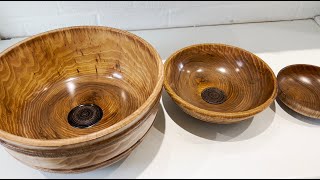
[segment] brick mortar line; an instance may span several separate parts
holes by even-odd
[[[235,23],[230,23],[212,24],[197,25],[191,26],[192,25],[188,26],[171,27],[157,28],[151,28],[141,29],[137,29],[127,30],[129,31],[133,31],[131,32],[138,31],[155,30],[175,29],[183,28],[200,27],[220,26],[238,25],[245,24],[253,24],[264,23],[281,22],[297,21],[304,20],[314,20],[314,18],[298,18],[298,19],[280,20],[262,21],[243,22]]]
[[[264,23],[281,22],[286,22],[295,21],[310,20],[314,20],[320,27],[320,16],[316,16],[312,18],[290,19],[291,20],[282,20],[266,21],[248,22],[235,23],[231,23],[213,24],[203,25],[187,26],[169,27],[159,28],[155,28],[137,29],[124,29],[124,30],[132,32],[143,31],[154,31],[158,30],[175,29],[189,28],[196,27],[202,27],[221,26],[229,26],[233,25],[252,24]],[[15,38],[25,38],[30,36],[15,36],[13,37],[1,37],[0,41],[1,40],[9,40]],[[317,23],[316,18],[319,17],[319,21]],[[102,25],[97,25],[100,26],[104,26]]]

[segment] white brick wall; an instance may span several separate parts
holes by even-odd
[[[288,20],[306,18],[312,18],[317,15],[320,15],[320,2],[305,2],[301,1],[287,2],[283,1],[275,2],[224,1],[210,2],[200,1],[180,2],[146,1],[96,2],[92,1],[78,2],[66,2],[62,1],[42,2],[10,2],[0,2],[0,36],[5,37],[13,37],[26,36],[61,27],[77,25],[97,25],[110,26],[129,30],[148,29],[175,27],[237,23],[284,20]]]

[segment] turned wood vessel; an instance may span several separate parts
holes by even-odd
[[[277,94],[277,83],[275,75],[269,66],[261,59],[248,51],[232,46],[220,44],[200,44],[187,47],[180,50],[169,57],[165,64],[165,75],[164,86],[168,93],[177,104],[187,113],[197,118],[208,122],[224,124],[234,123],[251,117],[267,108],[274,100]]]
[[[20,161],[35,168],[46,171],[68,173],[89,171],[115,162],[128,155],[140,142],[152,125],[156,114],[163,83],[163,65],[159,55],[153,47],[141,38],[128,32],[112,28],[91,26],[80,26],[54,30],[31,37],[9,48],[0,54],[0,143],[7,149],[10,154]]]
[[[284,68],[279,72],[277,76],[279,88],[279,92],[278,97],[283,103],[291,109],[301,114],[309,117],[314,118],[320,119],[320,67],[311,65],[301,64],[297,64],[295,65],[291,65]]]

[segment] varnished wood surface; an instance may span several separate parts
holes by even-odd
[[[279,87],[279,93],[278,97],[283,103],[293,110],[299,113],[309,117],[320,119],[320,67],[311,65],[303,64],[298,64],[294,65],[291,65],[284,68],[279,72],[277,76]]]
[[[11,47],[0,54],[0,114],[1,118],[0,129],[0,139],[14,157],[27,164],[42,169],[61,172],[68,172],[79,168],[84,171],[90,167],[95,167],[102,163],[106,162],[134,146],[142,137],[151,126],[156,112],[154,106],[158,102],[163,82],[163,67],[161,59],[155,49],[142,39],[128,32],[112,28],[89,26],[80,26],[55,30],[31,37]],[[82,104],[96,104],[103,110],[103,117],[98,123],[89,128],[75,128],[68,123],[68,114],[75,107]]]
[[[143,138],[151,127],[153,123],[158,110],[157,106],[155,105],[150,112],[147,113],[140,121],[133,125],[129,129],[109,138],[103,139],[98,139],[84,145],[79,148],[58,148],[46,150],[40,149],[26,149],[19,147],[15,147],[9,144],[4,144],[10,154],[18,160],[27,165],[40,170],[58,173],[76,173],[85,172],[110,165],[129,155],[129,154],[143,139]]]
[[[165,78],[164,85],[169,94],[178,105],[187,113],[202,120],[210,122],[227,124],[237,122],[253,116],[268,107],[275,100],[277,89],[277,85],[275,75],[268,65],[255,55],[239,48],[221,44],[201,44],[188,47],[178,51],[169,57],[165,64]]]

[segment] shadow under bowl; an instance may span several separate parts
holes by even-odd
[[[142,139],[153,123],[162,89],[163,77],[163,64],[156,50],[144,40],[128,32],[112,28],[91,26],[78,26],[54,30],[31,37],[9,48],[0,54],[0,114],[1,118],[0,129],[0,141],[15,158],[26,164],[38,169],[55,172],[81,172],[91,170],[111,163],[127,155]]]
[[[284,68],[279,72],[277,77],[279,86],[279,93],[278,98],[288,107],[294,111],[299,113],[305,116],[313,118],[320,119],[320,67],[304,64],[298,64],[294,65],[291,65]]]
[[[187,47],[180,50],[169,57],[165,64],[165,75],[164,86],[168,93],[177,104],[187,113],[196,118],[209,122],[223,124],[235,123],[249,118],[269,107],[276,97],[277,93],[277,82],[274,74],[270,67],[261,59],[248,51],[232,46],[220,44],[200,44]]]

